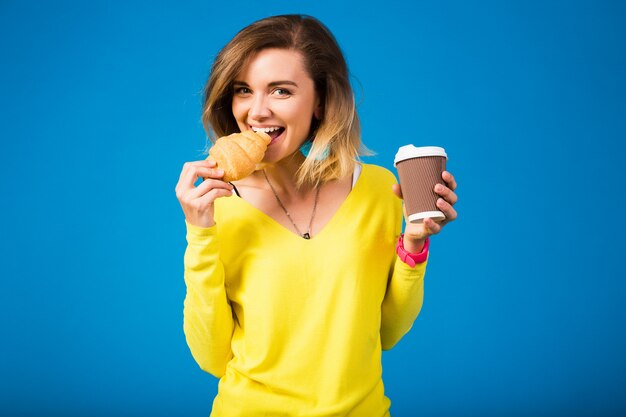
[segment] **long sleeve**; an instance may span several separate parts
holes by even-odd
[[[382,304],[381,333],[382,350],[389,350],[410,330],[422,307],[424,288],[424,278],[427,262],[419,264],[412,268],[407,265],[396,256],[393,271],[387,285],[387,290]]]
[[[232,358],[231,345],[234,323],[231,307],[227,297],[224,282],[224,268],[219,258],[219,249],[216,226],[209,228],[202,228],[187,224],[187,240],[188,244],[184,258],[184,277],[187,289],[186,297],[184,303],[184,330],[187,343],[194,358],[201,368],[207,372],[219,378],[224,374],[227,362]]]

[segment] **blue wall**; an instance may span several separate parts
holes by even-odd
[[[626,132],[626,5],[618,1],[431,1],[340,4],[321,0],[305,2],[194,2],[0,2],[0,192],[2,196],[0,283],[0,415],[208,416],[217,381],[197,368],[186,346],[182,330],[184,223],[173,189],[183,162],[201,158],[206,139],[199,120],[201,90],[217,50],[243,26],[266,15],[297,12],[316,15],[334,31],[349,61],[364,129],[364,142],[378,154],[365,160],[391,168],[396,148],[406,143],[444,146],[450,156],[449,167],[459,181],[459,220],[433,239],[424,308],[412,330],[395,349],[384,354],[384,377],[394,416],[609,415],[626,414],[626,371],[624,233],[624,146]]]

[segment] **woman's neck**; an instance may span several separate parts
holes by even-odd
[[[312,191],[314,187],[304,185],[299,188],[297,186],[297,172],[305,159],[301,152],[297,152],[292,155],[274,164],[268,164],[264,166],[265,173],[275,189],[282,195],[288,195],[293,198],[304,197]],[[262,179],[262,173],[260,173]]]

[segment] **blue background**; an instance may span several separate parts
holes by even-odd
[[[363,125],[364,142],[378,154],[365,160],[391,168],[396,148],[406,143],[445,146],[450,157],[448,167],[458,177],[459,219],[433,239],[423,310],[411,332],[391,351],[384,353],[384,377],[394,416],[615,415],[626,413],[626,370],[624,232],[624,145],[626,133],[626,3],[599,1],[387,1],[382,4],[330,1],[284,2],[29,2],[1,0],[0,5],[0,113],[1,273],[0,415],[208,416],[218,381],[198,368],[185,345],[182,329],[184,222],[173,191],[183,162],[201,158],[206,139],[200,121],[201,90],[216,52],[242,27],[267,15],[298,12],[318,16],[335,34],[349,61]]]

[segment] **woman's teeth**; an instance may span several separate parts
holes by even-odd
[[[251,127],[253,131],[258,132],[263,132],[269,135],[273,141],[283,134],[282,133],[286,130],[282,127],[277,127],[259,128]]]
[[[252,130],[256,132],[260,132],[269,133],[276,131],[281,128],[279,127],[274,127],[260,128],[252,127]]]

